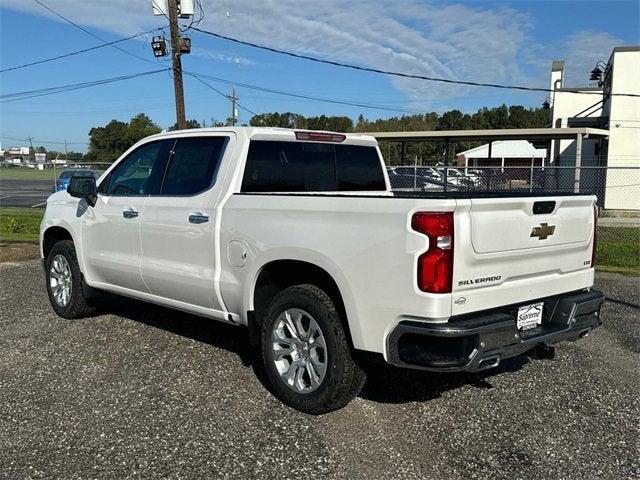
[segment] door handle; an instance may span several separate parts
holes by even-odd
[[[190,223],[196,224],[200,224],[205,223],[209,221],[209,217],[208,216],[203,214],[198,213],[196,214],[190,214],[188,218]]]
[[[138,211],[135,210],[131,208],[130,208],[123,211],[122,214],[124,218],[134,218],[138,216],[139,215]]]

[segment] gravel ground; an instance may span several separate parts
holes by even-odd
[[[129,300],[109,300],[107,312],[90,319],[69,321],[56,317],[48,304],[38,261],[0,265],[0,478],[343,478],[347,479],[398,478],[613,479],[640,478],[640,344],[638,278],[600,273],[596,284],[616,301],[607,303],[602,313],[606,324],[584,340],[559,346],[555,360],[513,359],[494,371],[471,375],[437,375],[379,367],[371,368],[369,380],[360,396],[343,410],[315,418],[291,410],[274,399],[254,373],[244,330]]]

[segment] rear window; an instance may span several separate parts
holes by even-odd
[[[334,191],[386,191],[383,170],[375,147],[304,142],[251,141],[242,186],[242,192],[311,192]]]

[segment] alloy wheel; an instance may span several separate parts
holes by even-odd
[[[327,349],[324,335],[316,320],[307,312],[298,308],[290,308],[279,314],[272,332],[272,359],[279,375],[284,384],[297,393],[309,393],[318,388],[323,382],[327,369]]]
[[[49,271],[49,283],[53,297],[57,304],[62,307],[66,307],[68,305],[71,298],[72,284],[72,275],[69,263],[63,255],[57,253],[52,260]]]

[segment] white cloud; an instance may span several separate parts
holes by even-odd
[[[582,32],[568,36],[564,41],[552,46],[535,45],[530,36],[533,26],[531,16],[511,8],[491,8],[479,3],[469,5],[420,2],[416,0],[383,2],[370,0],[344,1],[258,0],[203,0],[206,16],[200,26],[233,37],[290,51],[382,69],[393,70],[429,76],[497,83],[521,83],[545,85],[552,58],[566,58],[569,77],[583,78],[598,58],[606,59],[610,50],[619,40],[608,34]],[[57,0],[52,6],[66,16],[83,25],[125,35],[157,26],[162,18],[151,16],[151,0]],[[431,102],[458,98],[471,92],[470,88],[408,79],[392,78],[394,87],[406,94],[414,106],[427,107]],[[208,50],[197,46],[203,37],[194,32],[193,55],[217,61],[237,62],[251,67],[252,59],[239,57],[236,53],[238,47],[218,42],[220,50]],[[52,16],[36,3],[22,0],[3,0],[4,7]],[[300,68],[305,68],[305,61],[300,60]]]
[[[533,69],[532,80],[539,85],[546,85],[549,80],[549,74],[552,60],[565,60],[565,78],[564,83],[565,87],[579,87],[588,85],[590,73],[598,61],[607,62],[614,46],[624,45],[624,41],[606,32],[579,31],[572,33],[557,41],[547,45],[532,43],[524,50],[522,55],[525,60]]]
[[[196,47],[192,47],[191,51],[191,55],[200,58],[211,60],[220,61],[237,65],[248,66],[256,65],[258,63],[243,57],[215,50]]]
[[[570,86],[575,85],[580,86],[586,84],[590,75],[590,71],[594,68],[596,63],[601,60],[607,63],[613,47],[625,44],[622,40],[615,37],[608,33],[602,32],[581,31],[570,35],[562,43],[558,50],[563,53],[566,60],[566,64],[565,68],[566,76],[565,85]]]

